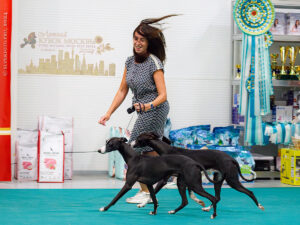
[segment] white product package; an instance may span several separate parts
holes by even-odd
[[[37,180],[37,151],[38,135],[38,131],[36,130],[26,130],[18,129],[17,131],[17,135],[15,147],[16,152],[15,150],[16,155],[15,160],[15,168],[14,172],[15,178],[19,181],[32,181]]]
[[[73,148],[73,118],[71,117],[56,117],[44,116],[40,116],[39,119],[39,130],[48,132],[56,134],[60,134],[62,132],[64,133],[65,141],[65,164],[64,179],[72,179],[73,165],[73,154],[72,156]]]
[[[286,17],[285,13],[277,12],[276,11],[275,18],[274,22],[271,28],[270,27],[270,31],[271,31],[273,35],[284,35],[286,32]]]
[[[43,131],[39,131],[38,155],[38,182],[64,182],[64,144],[65,146],[64,139],[64,134],[55,134]]]
[[[37,180],[37,145],[18,145],[17,143],[16,148],[16,159],[15,174],[15,178],[19,181],[32,181]]]
[[[300,13],[288,13],[287,16],[287,34],[290,35],[300,35]]]
[[[20,144],[36,144],[37,146],[38,138],[38,130],[29,130],[21,129],[17,129],[17,137],[16,141]]]
[[[276,106],[276,122],[291,122],[293,117],[292,118],[293,112],[293,106]]]

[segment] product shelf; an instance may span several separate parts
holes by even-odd
[[[300,42],[300,35],[273,35],[273,41],[276,42]],[[232,38],[234,42],[235,41],[242,41],[242,34],[234,34]]]
[[[276,87],[292,87],[299,88],[300,90],[300,80],[272,80],[273,86]],[[235,86],[239,86],[240,84],[240,80],[238,79],[234,79],[236,80],[232,80],[232,85]]]

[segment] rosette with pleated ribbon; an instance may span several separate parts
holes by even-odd
[[[245,139],[245,144],[250,145],[260,145],[264,144],[263,137],[262,121],[261,116],[270,113],[270,95],[273,94],[272,83],[272,78],[269,53],[269,48],[272,43],[272,38],[271,33],[268,32],[274,22],[275,14],[274,7],[271,0],[236,0],[233,12],[233,16],[237,25],[242,32],[242,48],[241,71],[240,100],[239,114],[246,116]]]

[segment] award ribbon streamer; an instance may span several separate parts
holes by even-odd
[[[264,145],[264,138],[262,120],[261,116],[270,113],[270,95],[273,94],[271,68],[270,64],[269,47],[272,43],[272,36],[270,32],[268,32],[274,21],[275,15],[274,7],[270,0],[237,0],[235,4],[233,12],[235,21],[237,25],[242,31],[242,48],[241,71],[240,94],[240,102],[239,113],[245,116],[246,121],[245,130],[245,145]]]

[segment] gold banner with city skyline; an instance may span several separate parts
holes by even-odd
[[[43,74],[66,75],[83,75],[106,76],[115,76],[116,72],[116,63],[105,63],[104,59],[96,60],[95,59],[109,51],[115,50],[110,45],[110,43],[103,43],[103,38],[98,35],[94,39],[84,38],[68,38],[67,32],[61,33],[37,32],[31,32],[28,37],[23,39],[23,43],[19,44],[21,48],[25,48],[40,52],[42,57],[38,57],[35,61],[31,58],[24,68],[18,68],[18,74]],[[87,60],[86,55],[94,56],[93,60],[89,59],[92,63]],[[49,52],[55,52],[48,57],[45,57],[45,51],[49,56]]]

